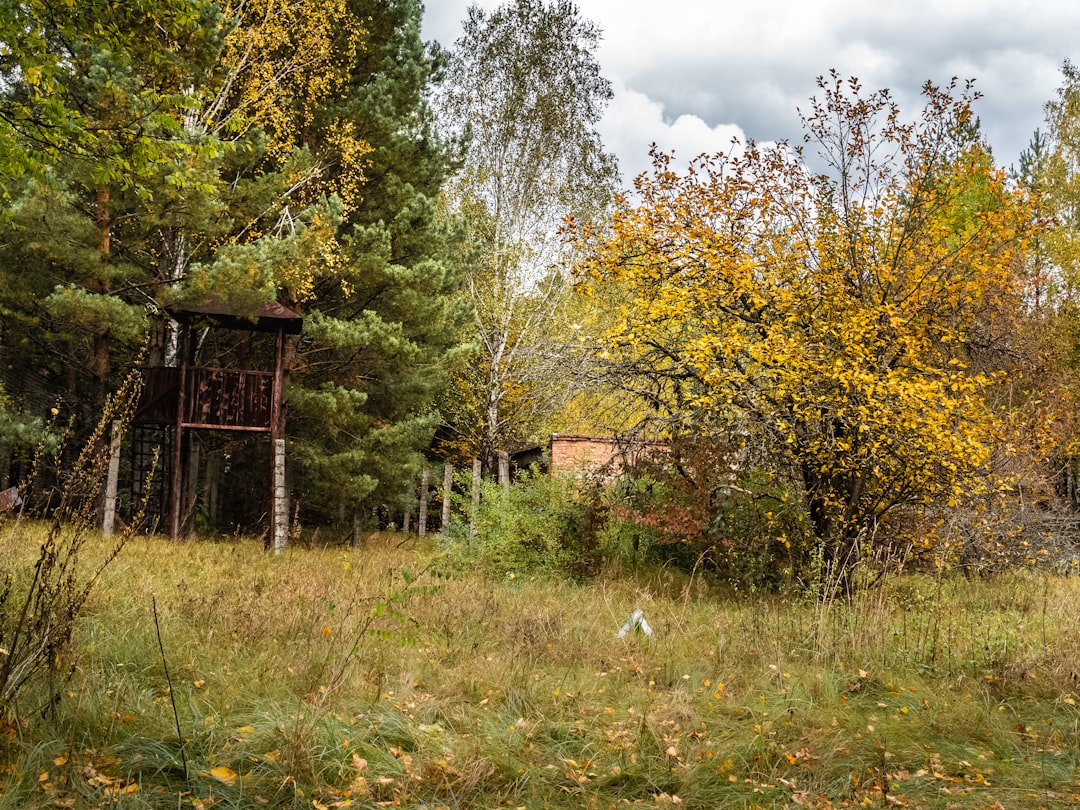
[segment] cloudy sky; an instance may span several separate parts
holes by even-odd
[[[577,0],[581,14],[599,25],[605,35],[598,57],[604,73],[616,92],[600,130],[607,146],[618,155],[625,181],[647,168],[650,142],[684,157],[723,149],[734,136],[802,142],[798,111],[815,92],[815,77],[835,68],[844,76],[858,76],[866,89],[888,88],[905,109],[917,110],[919,89],[926,80],[945,85],[953,77],[972,78],[983,95],[975,107],[999,164],[1012,165],[1043,120],[1043,106],[1060,84],[1060,66],[1066,57],[1080,63],[1080,4],[1072,0],[936,0],[901,0],[887,4],[879,0],[743,0]],[[451,46],[459,35],[468,0],[427,0],[423,37]],[[484,8],[496,8],[500,0],[477,0]]]

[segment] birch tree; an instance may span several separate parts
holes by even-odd
[[[451,210],[469,222],[476,252],[465,279],[474,310],[477,362],[458,378],[455,395],[472,415],[453,425],[461,444],[483,459],[489,471],[496,452],[524,436],[562,400],[578,356],[572,353],[572,330],[563,317],[568,289],[566,271],[570,250],[559,232],[565,217],[589,219],[603,215],[619,181],[615,157],[604,150],[596,127],[613,92],[595,60],[601,32],[567,0],[516,0],[489,12],[471,6],[449,64],[439,103],[442,119],[466,138],[462,169],[446,192]]]

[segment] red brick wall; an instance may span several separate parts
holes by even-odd
[[[551,439],[550,462],[550,471],[553,475],[566,473],[595,472],[605,468],[605,473],[616,474],[621,471],[621,461],[628,454],[632,456],[646,450],[662,447],[659,443],[636,444],[628,446],[609,437],[555,434]]]

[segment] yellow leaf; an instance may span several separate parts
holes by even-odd
[[[209,775],[218,780],[230,785],[234,783],[237,777],[237,773],[233,770],[224,766],[217,766],[209,771]]]

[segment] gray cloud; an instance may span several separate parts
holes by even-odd
[[[1080,5],[1059,0],[1038,3],[995,0],[891,4],[833,0],[775,0],[765,3],[718,3],[707,0],[667,0],[662,4],[633,0],[579,0],[580,12],[603,28],[606,36],[599,56],[604,72],[616,84],[617,94],[603,131],[608,144],[620,157],[627,180],[648,163],[640,142],[646,134],[664,148],[701,149],[716,139],[719,150],[736,130],[760,141],[783,140],[802,142],[798,111],[815,91],[814,78],[835,68],[844,76],[858,75],[867,91],[888,87],[897,101],[913,116],[920,105],[919,91],[926,80],[945,85],[952,77],[973,78],[983,97],[975,107],[999,163],[1013,164],[1043,119],[1043,105],[1056,93],[1062,60],[1074,55],[1075,30],[1080,30]],[[425,35],[449,44],[458,35],[467,4],[461,0],[433,0],[425,21]],[[483,0],[482,6],[496,7],[496,0]]]

